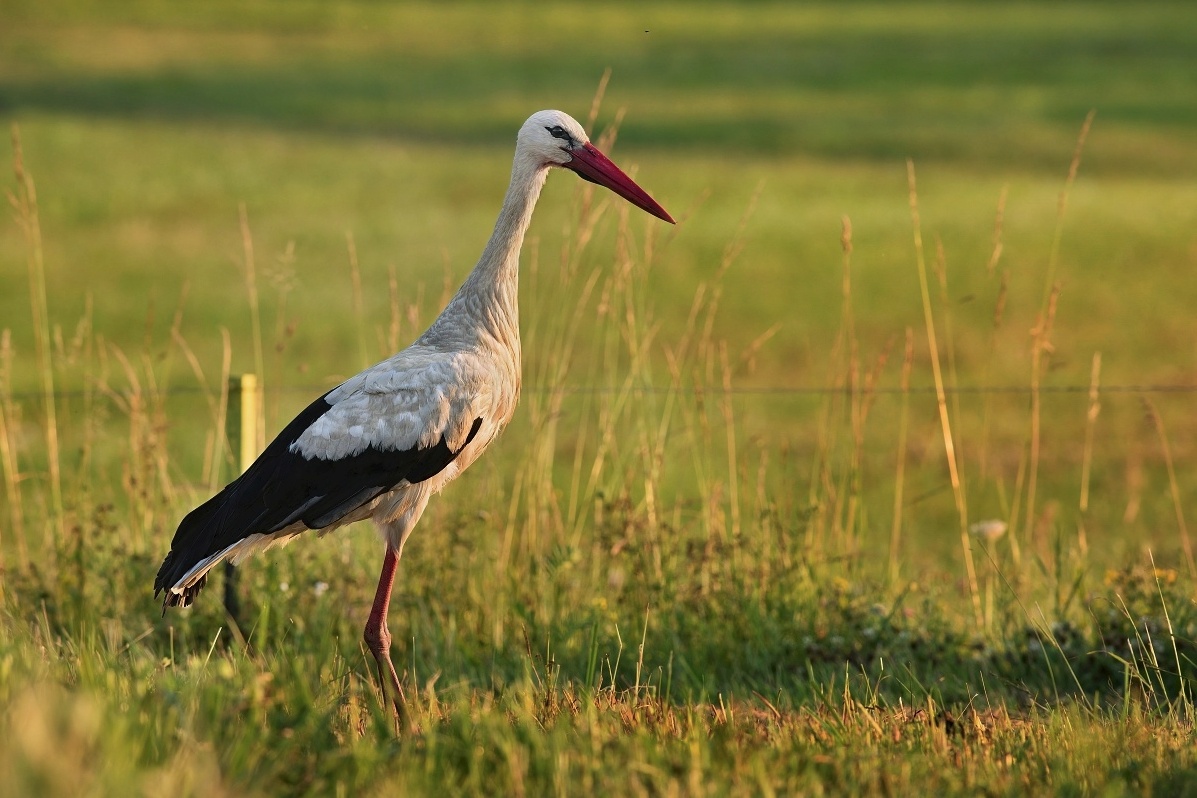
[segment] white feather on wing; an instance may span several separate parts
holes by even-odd
[[[479,377],[470,359],[459,354],[451,356],[408,358],[392,358],[350,379],[326,396],[332,407],[309,426],[289,447],[291,451],[310,459],[337,460],[357,455],[369,448],[381,451],[401,451],[434,447],[443,440],[454,452],[464,445],[476,420],[493,418],[495,409],[488,381]]]

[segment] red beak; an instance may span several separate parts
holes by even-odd
[[[573,159],[563,166],[572,170],[585,179],[607,188],[643,210],[671,224],[675,223],[673,218],[639,186],[591,143],[587,142],[579,148],[569,151]]]

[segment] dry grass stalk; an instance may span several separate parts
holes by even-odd
[[[1082,556],[1088,555],[1088,544],[1085,517],[1088,513],[1090,482],[1092,470],[1093,450],[1096,422],[1100,412],[1100,386],[1101,352],[1095,352],[1092,359],[1091,372],[1083,449],[1080,493],[1078,504],[1080,515],[1078,519],[1078,543]]]
[[[217,418],[218,423],[213,430],[212,456],[208,464],[208,492],[214,494],[224,480],[222,472],[225,467],[236,468],[231,445],[226,435],[229,403],[229,392],[232,357],[232,348],[230,335],[227,328],[221,327],[222,343],[222,356],[220,380],[220,389]]]
[[[909,411],[910,379],[913,366],[914,352],[914,334],[912,328],[907,327],[905,333],[905,346],[900,385],[902,399],[899,423],[893,509],[889,553],[889,577],[892,586],[897,582],[899,571],[899,553],[900,548],[907,453],[907,442],[909,426]]]
[[[1089,496],[1094,437],[1096,422],[1101,410],[1100,393],[1101,352],[1095,352],[1092,359],[1090,383],[1088,395],[1089,402],[1086,417],[1086,425],[1083,452],[1079,509],[1082,514],[1087,513],[1089,504]]]
[[[909,196],[913,227],[916,258],[931,364],[948,468],[959,520],[961,541],[968,582],[976,620],[979,624],[983,622],[979,588],[968,531],[967,510],[948,410],[932,306],[930,297],[921,231],[917,194],[917,185],[913,160],[907,160]]]
[[[65,527],[57,407],[45,277],[45,266],[36,189],[32,176],[25,167],[19,129],[15,123],[12,128],[13,164],[16,190],[7,194],[18,224],[25,236],[30,295],[30,301],[37,367],[40,378],[44,418],[43,432],[45,436],[51,496],[50,528],[55,550],[63,539]]]
[[[3,468],[7,503],[9,507],[10,529],[17,549],[18,565],[22,573],[27,573],[29,565],[29,558],[26,538],[23,499],[20,484],[22,478],[17,452],[18,448],[15,436],[19,421],[18,409],[13,401],[11,388],[12,358],[11,331],[6,328],[0,336],[0,464]],[[3,544],[4,535],[0,532],[0,573],[6,566]]]
[[[1176,474],[1170,443],[1163,420],[1152,401],[1144,395],[1142,400],[1147,418],[1156,431],[1159,438],[1169,480],[1170,492],[1177,521],[1181,544],[1190,577],[1197,577],[1197,566],[1194,561],[1194,555],[1184,516],[1182,498]]]
[[[264,381],[265,373],[260,306],[256,274],[256,266],[253,240],[245,204],[239,203],[239,219],[243,250],[243,264],[247,294],[251,316],[255,373]],[[265,432],[264,402],[259,407],[258,427],[260,439],[256,442],[258,450],[265,449]],[[221,376],[227,382],[229,374],[225,373]]]
[[[952,305],[949,296],[946,260],[946,252],[941,238],[936,235],[936,256],[933,267],[939,288],[939,298],[942,311],[942,323],[944,346],[947,364],[947,382],[956,388],[960,385],[956,361],[956,351]],[[961,481],[961,493],[967,509],[967,486],[964,454],[965,450],[959,425],[953,432],[957,461],[958,475]],[[950,394],[951,406],[951,416],[957,419],[963,418],[960,406],[960,392],[955,390]]]
[[[1005,209],[1008,193],[1008,185],[1004,185],[1000,193],[996,210],[993,237],[993,245],[990,258],[986,266],[987,275],[992,277],[1003,252],[1003,232]]]
[[[365,315],[360,268],[355,239],[351,231],[346,231],[345,235],[350,276],[352,297],[352,307],[356,320],[359,354],[360,368],[364,369],[370,366],[374,361],[368,350],[365,326]]]
[[[982,384],[988,385],[1001,330],[1008,296],[1009,272],[1003,269],[994,306],[992,327],[982,373]],[[983,399],[982,424],[978,454],[978,461],[980,465],[980,477],[983,482],[988,475],[989,461],[989,442],[992,408],[994,393],[986,390]]]
[[[1060,288],[1057,284],[1050,294],[1045,314],[1041,316],[1037,324],[1031,331],[1032,338],[1030,439],[1026,489],[1025,532],[1029,543],[1034,543],[1037,482],[1041,451],[1041,397],[1042,377],[1047,367],[1046,360],[1054,350],[1051,337]]]
[[[721,370],[723,377],[722,385],[723,389],[721,409],[725,425],[729,490],[729,507],[731,519],[731,535],[733,541],[738,541],[741,534],[741,520],[734,410],[732,404],[732,390],[731,371],[728,361],[726,343],[721,341],[719,349]]]
[[[1085,143],[1095,117],[1096,109],[1087,114],[1077,139],[1066,180],[1058,198],[1057,215],[1045,279],[1042,312],[1046,313],[1051,294],[1054,289],[1064,222],[1069,196],[1077,176]]]

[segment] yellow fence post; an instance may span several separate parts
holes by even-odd
[[[262,397],[261,387],[256,374],[248,373],[230,377],[228,394],[229,406],[226,416],[227,434],[231,449],[237,455],[237,474],[244,473],[257,457],[261,435],[258,422],[261,417]],[[239,628],[239,601],[237,593],[237,573],[234,566],[226,560],[224,586],[224,607],[233,624]]]

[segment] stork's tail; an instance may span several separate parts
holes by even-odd
[[[158,570],[154,585],[155,598],[165,590],[163,612],[169,607],[188,607],[205,585],[207,570],[216,562],[208,562],[206,567],[197,573],[197,566],[221,552],[215,549],[215,517],[222,507],[227,493],[227,488],[192,511],[181,522],[172,540],[171,549]]]

